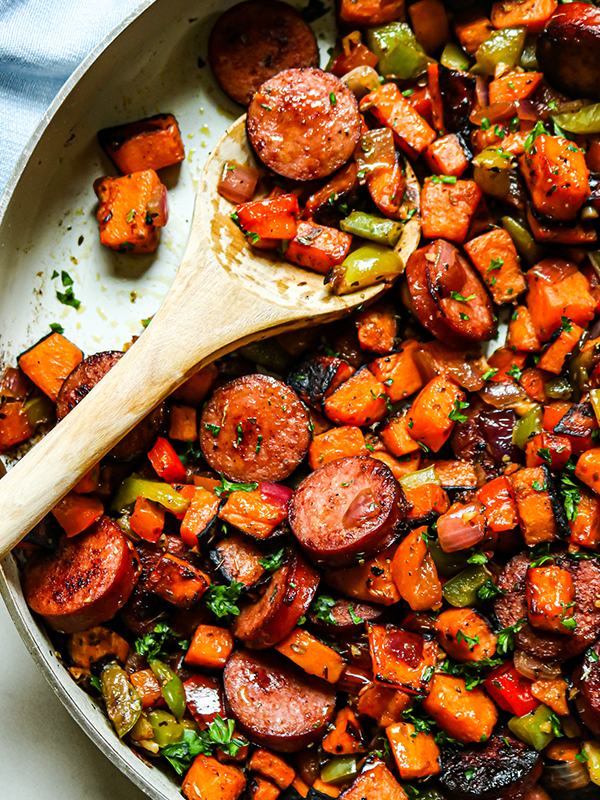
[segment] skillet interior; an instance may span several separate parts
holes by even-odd
[[[219,13],[236,0],[145,0],[86,60],[65,85],[28,144],[0,201],[0,367],[13,362],[18,354],[47,333],[49,322],[60,322],[71,339],[88,354],[105,349],[118,349],[142,329],[140,321],[155,313],[179,263],[186,242],[198,178],[210,149],[240,110],[218,88],[207,66],[199,66],[198,57],[206,58],[208,35]],[[96,142],[97,130],[165,111],[177,115],[188,157],[180,166],[168,168],[160,173],[168,187],[171,215],[156,254],[129,256],[100,248],[95,218],[96,202],[91,183],[98,177],[115,169]],[[0,590],[13,620],[30,653],[65,706],[105,755],[153,800],[181,799],[179,783],[138,757],[128,746],[119,742],[107,718],[86,693],[79,689],[59,662],[45,630],[30,613],[23,599],[15,559],[9,555],[0,565]],[[74,280],[75,296],[83,302],[79,311],[60,304],[54,295],[61,282],[50,278],[54,270],[68,272]],[[313,24],[322,49],[322,66],[333,29],[332,13]]]

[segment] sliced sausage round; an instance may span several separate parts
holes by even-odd
[[[241,377],[216,390],[202,413],[199,432],[201,449],[206,460],[214,470],[235,481],[279,481],[289,476],[305,457],[310,441],[309,416],[295,392],[285,384],[271,377],[259,373]]]
[[[539,753],[516,738],[508,731],[501,731],[492,735],[486,743],[465,748],[449,747],[442,749],[442,767],[440,778],[442,788],[452,800],[510,800],[520,798],[535,784],[542,770],[542,763]]]
[[[430,246],[426,255],[426,277],[429,291],[445,323],[455,335],[471,341],[489,340],[495,336],[497,326],[492,302],[483,283],[466,258],[462,256],[454,246],[440,238]]]
[[[399,534],[402,521],[407,513],[407,502],[402,489],[387,465],[368,456],[353,456],[332,461],[309,475],[297,488],[289,507],[289,521],[293,533],[315,563],[327,565],[331,568],[354,565],[358,556],[370,558],[388,547]]]
[[[326,609],[327,613],[320,612],[316,610],[310,610],[307,616],[309,625],[318,634],[330,636],[344,640],[361,636],[365,631],[365,622],[379,623],[383,621],[387,613],[387,609],[377,604],[343,598],[336,600],[331,607]]]
[[[448,326],[440,313],[430,289],[427,278],[427,266],[428,262],[427,255],[431,255],[429,245],[413,252],[406,263],[406,273],[408,292],[408,298],[403,291],[403,299],[422,325],[439,340],[447,344],[461,346],[465,344],[465,339],[459,336]]]
[[[575,698],[575,702],[584,723],[596,736],[600,738],[600,642],[598,642],[586,652],[582,664],[578,667],[573,676],[574,683],[579,692]]]
[[[319,581],[319,575],[298,553],[290,552],[286,563],[275,572],[258,600],[254,602],[250,601],[244,606],[232,625],[232,631],[237,638],[243,641],[252,649],[263,649],[271,646],[282,640],[296,625],[298,621],[307,611],[314,597]]]
[[[574,616],[577,625],[572,634],[559,634],[536,629],[527,622],[515,634],[515,643],[517,647],[539,658],[555,661],[564,661],[579,654],[600,636],[600,609],[594,605],[600,595],[600,566],[593,559],[577,561],[568,557],[564,552],[554,554],[555,564],[571,572],[575,585],[575,609]],[[508,627],[516,625],[522,620],[528,620],[528,610],[526,592],[526,575],[531,562],[527,553],[521,553],[511,559],[500,574],[497,586],[506,593],[495,601],[495,612],[501,627]]]
[[[285,70],[262,85],[256,93],[248,109],[247,128],[250,141],[259,158],[276,173],[291,179],[304,181],[327,177],[347,162],[352,155],[360,137],[361,121],[356,98],[349,88],[336,76],[314,68]]]
[[[315,35],[310,27],[295,9],[285,3],[274,0],[249,0],[234,6],[220,16],[212,30],[209,41],[208,54],[210,66],[223,91],[235,101],[245,106],[249,105],[256,90],[266,81],[281,71],[290,68],[317,67],[319,63],[319,53]]]
[[[57,418],[59,422],[74,408],[115,365],[125,353],[119,351],[106,351],[91,355],[82,361],[69,375],[63,383],[58,393],[56,410]],[[111,450],[110,455],[119,460],[127,460],[149,449],[163,426],[164,416],[164,404],[161,404],[153,411],[131,431]]]
[[[332,686],[308,675],[274,652],[260,653],[239,649],[233,653],[224,670],[223,681],[227,703],[236,722],[236,727],[254,743],[279,752],[297,752],[324,735],[326,727],[334,714],[336,694]]]
[[[32,610],[41,615],[50,627],[62,633],[76,633],[105,622],[114,616],[131,595],[140,574],[140,560],[133,546],[113,521],[104,516],[88,530],[73,539],[62,538],[56,550],[50,553],[35,554],[25,567],[23,578],[23,588],[25,599]]]

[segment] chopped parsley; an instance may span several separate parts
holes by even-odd
[[[311,611],[315,614],[316,618],[328,624],[338,625],[330,610],[337,604],[335,599],[326,595],[321,595],[314,599],[311,605]]]
[[[250,492],[255,490],[259,487],[257,482],[249,483],[240,483],[228,481],[221,472],[221,485],[215,488],[215,492],[219,498],[228,497],[233,491],[241,491]]]
[[[196,757],[201,753],[209,757],[218,750],[232,757],[236,757],[240,749],[246,745],[247,741],[241,738],[234,738],[234,732],[235,724],[233,719],[224,719],[218,714],[212,723],[204,730],[199,733],[189,728],[184,728],[182,741],[165,745],[161,749],[161,754],[166,757],[178,774],[183,776],[188,771]]]
[[[457,176],[437,175],[431,178],[431,182],[435,184],[448,184],[452,185],[457,183]]]
[[[581,491],[579,485],[574,482],[569,476],[564,473],[561,476],[561,490],[563,498],[564,509],[568,520],[572,521],[577,517],[579,504],[581,499]]]
[[[454,409],[450,411],[448,416],[450,420],[461,422],[466,422],[468,418],[465,414],[461,413],[461,410],[468,408],[469,404],[468,402],[462,402],[457,398],[454,402]]]
[[[49,326],[52,332],[62,334],[64,333],[64,329],[62,325],[58,323],[54,322],[55,323],[50,323],[50,325]]]
[[[521,379],[523,372],[523,370],[519,368],[516,364],[512,364],[510,368],[506,372],[507,375],[514,378],[517,381]]]
[[[484,381],[488,381],[489,380],[497,374],[498,370],[498,368],[489,368],[483,375],[482,377]]]
[[[139,655],[143,656],[149,661],[157,659],[165,660],[170,655],[169,651],[165,649],[166,642],[170,639],[176,643],[178,649],[183,649],[187,650],[189,646],[189,641],[182,639],[167,625],[163,623],[158,623],[151,632],[142,637],[137,639],[134,643],[135,650]]]
[[[552,463],[552,458],[550,453],[549,448],[538,448],[537,452],[537,456],[550,466]]]
[[[236,616],[240,614],[240,609],[236,603],[245,587],[241,582],[232,581],[229,585],[211,585],[205,595],[207,605],[216,616],[220,618],[225,617],[231,614]]]
[[[490,262],[490,266],[488,267],[487,272],[501,269],[504,263],[503,258],[495,258],[493,257]]]
[[[277,552],[259,559],[259,563],[267,573],[272,573],[278,570],[285,562],[285,548],[283,548]]]
[[[507,654],[509,651],[514,650],[514,635],[521,630],[526,623],[526,619],[520,618],[514,626],[510,626],[499,631],[497,635],[497,651],[499,655]]]
[[[330,93],[329,98],[331,106],[336,106],[337,100],[335,93],[333,91],[331,92]]]
[[[216,438],[219,434],[221,429],[221,426],[208,423],[205,423],[204,427]]]
[[[468,302],[476,297],[475,293],[465,297],[461,293],[455,291],[451,291],[450,295],[452,299],[461,302]]]

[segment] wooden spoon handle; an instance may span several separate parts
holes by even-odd
[[[200,288],[191,276],[192,271],[187,264],[180,272],[163,304],[145,332],[94,389],[0,481],[0,558],[22,539],[69,490],[123,437],[197,368],[256,336],[257,332],[277,324],[276,311],[223,275],[221,269],[207,270],[207,280]]]

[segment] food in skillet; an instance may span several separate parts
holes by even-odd
[[[587,800],[600,792],[600,358],[596,188],[599,155],[594,107],[578,95],[594,53],[595,11],[587,5],[505,1],[486,14],[475,6],[452,12],[437,0],[403,4],[360,0],[339,5],[344,37],[327,72],[294,63],[255,88],[248,126],[265,174],[243,165],[225,165],[222,186],[252,247],[269,247],[294,263],[329,275],[337,292],[406,271],[398,286],[348,320],[246,346],[194,375],[83,479],[23,543],[23,588],[29,604],[46,622],[72,676],[104,704],[118,735],[148,758],[164,756],[183,779],[182,793],[191,800],[368,798]],[[1,450],[24,441],[41,425],[66,416],[121,357],[119,351],[85,355],[56,330],[21,356],[2,378]],[[297,151],[301,113],[290,117],[293,142],[271,147],[282,116],[264,108],[268,88],[277,99],[312,89],[317,100],[313,129],[330,137],[329,121],[348,120],[329,149],[316,137],[305,158]],[[423,243],[404,266],[393,249],[408,219],[421,218]],[[584,65],[576,75],[564,66],[573,18]],[[420,203],[405,194],[409,162],[422,180]],[[147,140],[132,147],[150,171]],[[508,330],[497,343],[498,318],[505,316]],[[555,49],[551,65],[541,68],[548,45]],[[269,197],[253,200],[257,185]]]

